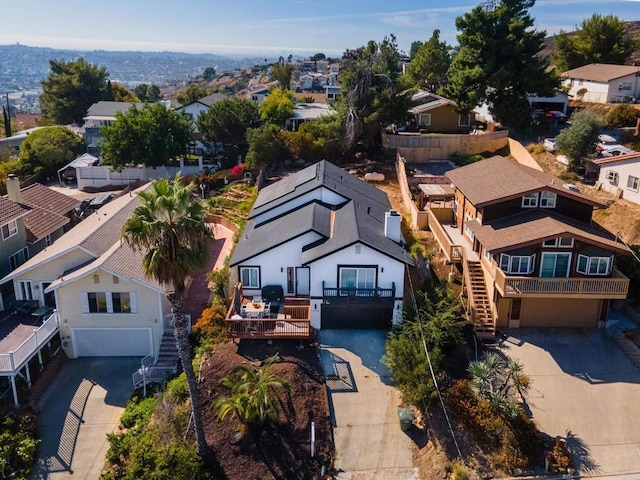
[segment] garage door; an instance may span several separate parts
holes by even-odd
[[[75,328],[71,330],[73,351],[76,357],[107,356],[145,356],[153,352],[153,347],[151,329],[147,328],[132,328],[106,329],[84,328]]]
[[[393,306],[354,305],[334,304],[330,305],[324,304],[321,310],[321,329],[390,329],[393,311]]]

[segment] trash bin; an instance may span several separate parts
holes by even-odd
[[[407,431],[412,428],[414,418],[414,414],[412,410],[407,408],[398,408],[398,415],[400,423],[401,429],[403,431]]]

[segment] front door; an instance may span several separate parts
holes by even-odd
[[[309,296],[310,292],[310,269],[307,267],[296,267],[296,296]]]

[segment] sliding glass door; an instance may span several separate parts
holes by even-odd
[[[540,273],[540,277],[569,277],[569,269],[571,261],[571,253],[550,253],[546,252],[542,254]]]

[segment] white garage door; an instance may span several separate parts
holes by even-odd
[[[147,328],[129,328],[107,329],[85,328],[75,328],[71,330],[73,350],[76,357],[105,356],[145,356],[153,352],[153,347],[151,329]]]

